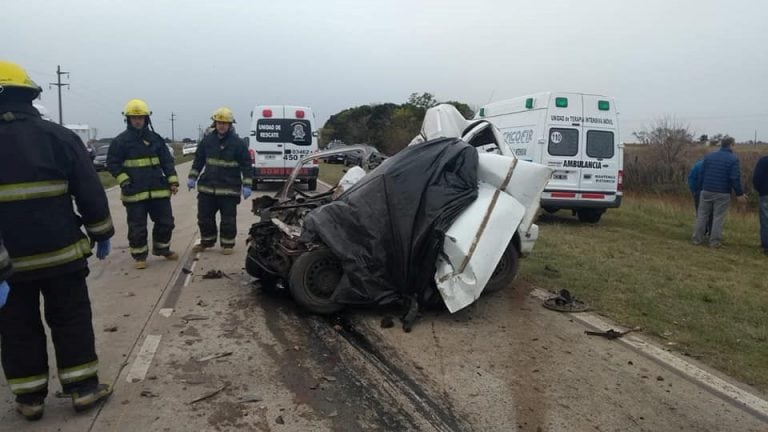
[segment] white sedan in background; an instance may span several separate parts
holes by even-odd
[[[191,154],[195,154],[197,149],[197,143],[191,142],[193,143],[184,143],[183,147],[182,148],[182,155],[185,156]]]

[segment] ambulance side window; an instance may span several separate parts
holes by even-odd
[[[611,159],[614,155],[614,136],[613,132],[607,131],[599,131],[593,130],[587,132],[586,152],[588,157],[600,159]]]
[[[579,132],[577,129],[561,128],[551,128],[549,132],[549,138],[548,151],[551,156],[575,156],[578,151],[578,144]]]

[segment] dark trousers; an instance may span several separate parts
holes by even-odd
[[[40,313],[40,294],[44,299],[44,313],[46,321],[51,330],[51,335],[56,355],[56,362],[63,391],[67,393],[98,384],[96,354],[90,302],[86,283],[87,269],[52,278],[33,281],[12,282],[10,292],[6,306],[0,310],[0,348],[3,368],[10,387],[19,402],[29,402],[39,400],[47,395],[48,363],[46,336]]]
[[[153,250],[154,255],[164,256],[170,254],[170,245],[174,222],[169,198],[145,200],[133,203],[124,203],[127,211],[128,236],[130,251],[134,259],[145,260],[149,251],[147,240],[148,233],[147,228],[147,215],[151,218],[154,224],[152,232]]]
[[[221,246],[230,248],[234,246],[237,232],[236,215],[236,211],[239,201],[239,197],[219,196],[203,193],[198,193],[198,223],[201,236],[201,245],[208,247],[215,245],[218,236],[216,222],[216,213],[220,212],[220,242]]]

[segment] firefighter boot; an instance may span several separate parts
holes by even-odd
[[[76,412],[81,412],[91,408],[96,405],[99,401],[106,400],[112,393],[112,387],[107,384],[99,384],[96,386],[91,388],[73,391],[71,395],[73,407]]]
[[[224,247],[223,249],[222,247],[221,253],[224,255],[232,255],[234,252],[232,247]]]
[[[146,260],[136,260],[134,265],[136,269],[146,269],[147,267]]]
[[[30,421],[35,421],[41,419],[44,413],[44,400],[37,400],[26,403],[17,402],[16,407],[17,411],[26,419]]]
[[[164,258],[168,260],[178,260],[179,256],[176,252],[170,251],[167,254],[163,255]]]
[[[192,251],[196,253],[198,252],[202,252],[211,247],[201,244],[196,244],[192,249]]]

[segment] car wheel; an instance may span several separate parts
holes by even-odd
[[[604,212],[597,209],[581,209],[577,211],[577,216],[580,222],[593,224],[599,222],[603,213]]]
[[[328,249],[316,249],[300,255],[295,261],[290,271],[289,290],[296,303],[313,313],[322,314],[329,314],[340,311],[343,306],[330,300],[343,274],[341,263],[337,257]]]
[[[511,241],[503,254],[484,290],[484,291],[489,293],[496,292],[510,285],[515,278],[517,274],[519,266],[519,253]]]
[[[307,185],[309,191],[315,191],[317,188],[317,179],[309,179]]]

